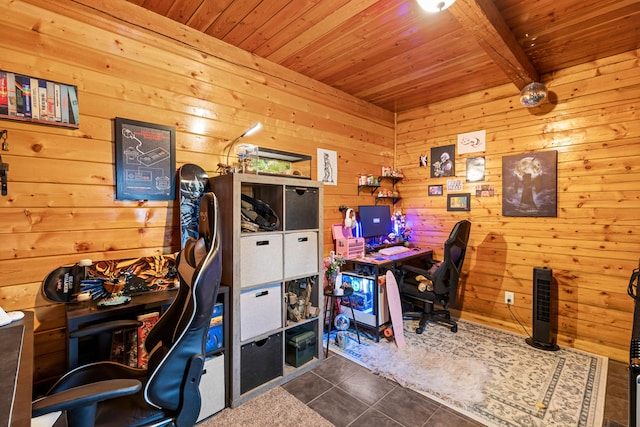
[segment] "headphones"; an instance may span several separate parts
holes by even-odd
[[[344,226],[347,228],[352,228],[356,226],[356,221],[357,223],[353,209],[349,208],[348,208],[345,215]]]

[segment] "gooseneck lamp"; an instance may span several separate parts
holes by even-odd
[[[241,139],[247,136],[250,136],[258,132],[262,127],[261,122],[258,122],[252,126],[239,136],[232,141],[229,145],[229,147],[227,151],[226,160],[226,165],[229,165],[229,160],[230,152],[233,146]]]

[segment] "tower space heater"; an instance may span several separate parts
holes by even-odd
[[[532,337],[526,339],[527,344],[539,349],[551,351],[555,351],[559,349],[552,337],[552,329],[551,318],[552,312],[551,308],[552,296],[552,270],[545,268],[533,268],[533,333]]]

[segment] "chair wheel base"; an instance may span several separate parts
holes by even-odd
[[[424,328],[420,327],[419,327],[417,328],[416,329],[416,334],[422,334],[424,332]]]
[[[451,325],[451,329],[450,327],[451,332],[455,333],[459,330],[458,329],[457,325],[453,325],[452,327]]]

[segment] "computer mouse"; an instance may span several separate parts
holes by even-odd
[[[414,251],[418,251],[421,249],[418,247],[413,248]]]

